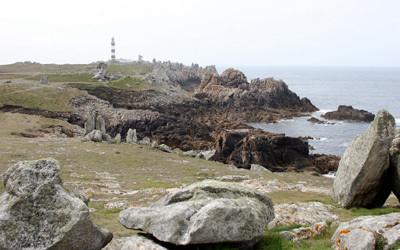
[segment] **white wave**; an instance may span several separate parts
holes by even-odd
[[[334,171],[330,171],[326,174],[321,175],[324,177],[331,178],[335,178],[336,176],[336,172]]]
[[[400,127],[400,118],[396,118],[395,120],[398,127],[399,125]]]
[[[313,139],[311,140],[316,141],[326,141],[330,139],[323,137],[319,138],[317,137],[313,137]]]
[[[329,171],[329,173],[321,175],[324,177],[329,178],[336,178],[336,172],[332,171]]]
[[[349,143],[344,143],[340,146],[344,147],[348,147]]]
[[[318,111],[315,112],[318,113],[324,113],[324,114],[328,112],[332,112],[334,110],[328,109],[322,109]]]

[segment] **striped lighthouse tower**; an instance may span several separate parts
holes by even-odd
[[[114,37],[112,37],[111,44],[111,60],[115,60],[116,56],[115,58],[115,42]]]

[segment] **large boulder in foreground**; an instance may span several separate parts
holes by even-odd
[[[368,122],[372,122],[376,116],[368,111],[355,109],[351,106],[340,105],[337,111],[328,112],[324,115],[322,115],[323,118],[331,120],[346,120],[353,121]]]
[[[67,193],[62,185],[62,178],[60,166],[56,160],[49,158],[32,161],[23,161],[16,164],[7,170],[3,176],[3,181],[6,191],[0,198],[0,249],[100,249],[109,243],[113,236],[111,232],[94,224],[91,220],[88,207],[82,200]]]
[[[356,218],[348,222],[340,223],[337,229],[331,239],[333,243],[332,249],[371,250],[375,250],[378,244],[384,244],[384,248],[379,249],[390,249],[400,238],[400,213],[391,213],[391,214],[376,216],[364,216]]]
[[[133,207],[121,212],[119,218],[120,223],[128,228],[141,230],[152,235],[159,240],[177,245],[200,244],[228,242],[244,242],[253,241],[263,234],[263,232],[268,223],[274,219],[274,213],[272,201],[265,195],[253,189],[234,183],[228,183],[211,180],[207,180],[202,182],[193,184],[181,190],[169,194],[149,207]]]
[[[395,121],[392,115],[386,110],[379,111],[371,125],[367,129],[364,135],[360,135],[355,138],[348,147],[340,161],[333,187],[333,200],[346,208],[357,207],[373,208],[382,206],[391,192],[391,188],[388,180],[387,173],[389,166],[389,150],[395,135]]]

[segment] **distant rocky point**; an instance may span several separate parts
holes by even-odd
[[[355,109],[351,106],[340,105],[337,111],[328,112],[324,115],[322,115],[323,118],[331,120],[346,120],[353,121],[368,122],[372,122],[374,119],[375,115],[369,112],[368,111]]]

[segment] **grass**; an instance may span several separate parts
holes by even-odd
[[[109,64],[108,67],[108,72],[113,75],[117,73],[117,72],[121,72],[123,75],[128,76],[132,76],[130,77],[137,76],[142,76],[146,74],[151,72],[152,70],[148,67],[143,64],[136,64],[133,63],[129,64]]]
[[[15,74],[1,74],[0,72],[0,80],[9,80],[21,78],[27,77],[27,75]]]
[[[72,109],[69,105],[70,100],[73,98],[84,94],[83,92],[78,90],[74,88],[65,87],[60,89],[55,86],[45,86],[37,84],[35,85],[18,85],[4,84],[0,86],[0,106],[9,105],[15,105],[22,106],[27,108],[47,110],[54,111],[72,111]]]
[[[6,65],[0,65],[0,73],[13,74],[23,74],[27,75],[38,74],[61,74],[80,73],[84,73],[87,67],[94,67],[98,64],[66,64],[62,65],[52,64],[44,64],[28,62],[17,62],[17,63]]]
[[[95,81],[92,79],[93,75],[92,74],[84,73],[81,73],[77,74],[63,74],[45,75],[47,76],[50,83],[55,82],[90,82]],[[35,75],[33,76],[25,77],[25,79],[29,80],[40,81],[41,77],[41,75]]]

